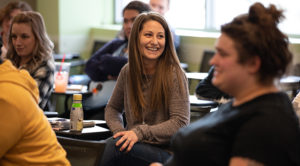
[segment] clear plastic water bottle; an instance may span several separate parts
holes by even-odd
[[[70,113],[70,130],[73,131],[77,132],[81,132],[83,128],[83,117],[82,100],[82,95],[80,94],[74,94],[73,97],[73,101]]]

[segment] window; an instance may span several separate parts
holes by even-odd
[[[300,1],[296,0],[284,0],[286,1],[278,0],[215,0],[170,0],[170,11],[166,14],[166,18],[172,27],[179,29],[188,29],[210,31],[218,31],[221,25],[226,23],[230,21],[235,17],[240,14],[248,12],[249,6],[258,1],[262,2],[265,6],[269,6],[270,3],[274,4],[277,8],[285,10],[284,11],[285,18],[279,25],[282,31],[291,35],[300,35],[300,11],[297,7],[300,5]],[[115,19],[116,23],[122,23],[122,10],[125,5],[132,0],[115,0]],[[141,0],[147,3],[150,1],[148,0]]]
[[[172,27],[188,29],[204,29],[205,21],[205,0],[170,0],[170,10],[166,13],[166,18]],[[132,0],[115,0],[115,23],[119,23],[118,24],[122,22],[122,12],[123,8]],[[188,19],[187,20],[188,16],[193,16],[195,17],[192,17],[197,19],[197,21],[196,21],[192,19]],[[148,0],[140,0],[148,4],[149,0]]]

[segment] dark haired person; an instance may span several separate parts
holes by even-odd
[[[102,47],[97,51],[95,53],[88,61],[86,65],[85,71],[90,78],[94,81],[105,81],[113,79],[116,80],[122,67],[127,63],[128,59],[128,42],[130,33],[132,28],[133,22],[138,15],[143,12],[148,12],[151,10],[149,5],[143,2],[139,1],[131,1],[123,10],[123,30],[125,34],[125,40],[117,38],[109,42]]]
[[[209,69],[208,74],[208,76],[202,80],[200,81],[196,87],[195,93],[198,99],[205,99],[212,100],[216,101],[220,103],[225,103],[229,101],[231,97],[227,94],[218,89],[217,87],[212,84],[212,80],[214,72],[214,66],[213,66]]]
[[[284,92],[280,92],[274,83],[275,79],[281,76],[285,73],[287,67],[293,57],[288,48],[288,38],[278,29],[277,25],[283,16],[281,10],[278,10],[273,4],[266,8],[260,3],[255,3],[250,8],[248,13],[239,16],[221,27],[221,34],[216,43],[216,53],[209,63],[215,66],[212,82],[216,87],[233,97],[230,102],[222,105],[218,111],[214,112],[195,122],[189,126],[181,129],[172,139],[171,145],[174,154],[170,160],[164,164],[170,166],[199,165],[207,165],[211,166],[215,165],[244,166],[248,165],[259,166],[280,166],[284,165],[295,166],[300,166],[300,133],[298,120],[293,109],[289,98]]]

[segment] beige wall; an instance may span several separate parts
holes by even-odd
[[[98,26],[101,24],[112,24],[113,17],[113,13],[107,12],[113,9],[113,0],[36,0],[37,10],[43,15],[47,29],[47,31],[51,39],[55,44],[55,53],[78,53],[85,57],[86,47],[89,41],[88,39],[91,27]]]
[[[199,69],[202,57],[202,54],[205,49],[214,49],[214,45],[216,41],[216,39],[218,35],[214,34],[214,37],[198,37],[187,35],[182,35],[181,38],[181,42],[179,56],[181,62],[188,63],[189,67],[188,70],[191,71],[198,71]],[[89,40],[88,49],[90,50],[92,49],[93,41],[96,40],[108,41],[114,38],[118,30],[104,27],[94,27],[96,28],[91,28],[89,35]],[[300,43],[293,43],[290,45],[290,49],[294,56],[293,60],[293,64],[300,63]]]

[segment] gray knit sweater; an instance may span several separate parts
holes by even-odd
[[[167,112],[161,110],[164,109],[154,110],[148,107],[142,112],[143,122],[136,119],[133,114],[130,110],[129,93],[129,83],[128,85],[129,67],[127,63],[122,69],[120,73],[115,87],[112,95],[106,107],[105,112],[105,119],[110,129],[114,134],[120,131],[129,130],[133,130],[137,134],[139,141],[147,143],[160,145],[169,144],[172,136],[181,128],[189,124],[190,116],[190,108],[188,86],[186,77],[184,73],[181,74],[181,78],[178,78],[174,70],[173,76],[174,76],[173,84],[170,88],[171,93],[170,100]],[[150,100],[150,90],[146,84],[143,88],[143,94],[148,104]],[[126,129],[123,125],[122,115],[123,111],[125,114],[127,124]],[[180,91],[179,85],[179,81],[184,81],[184,86],[183,91]],[[152,78],[150,75],[149,79],[148,84],[150,84]]]

